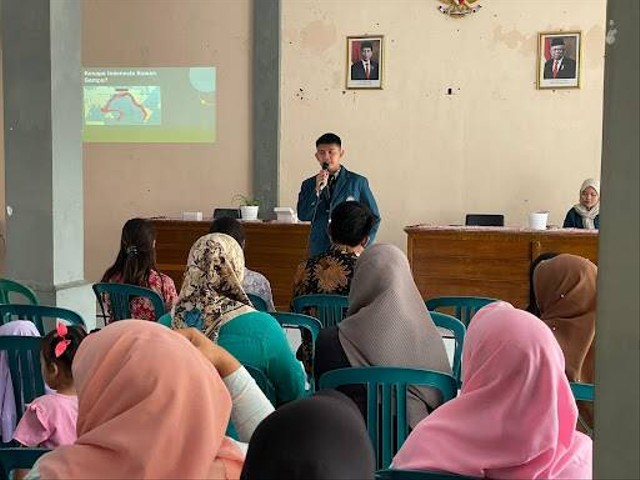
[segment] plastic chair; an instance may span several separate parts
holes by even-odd
[[[570,382],[570,386],[573,394],[576,401],[583,401],[594,402],[594,394],[595,386],[592,384],[574,382]]]
[[[429,312],[434,324],[438,327],[451,331],[455,341],[455,346],[452,369],[453,375],[457,380],[460,387],[461,383],[461,359],[466,331],[465,325],[461,321],[454,317],[440,312],[432,311],[434,312]]]
[[[479,309],[498,300],[493,298],[484,297],[462,296],[447,296],[445,297],[436,297],[425,301],[426,306],[429,311],[435,311],[442,308],[455,310],[453,316],[460,320],[467,329],[472,318]]]
[[[377,471],[375,475],[375,480],[475,480],[476,478],[449,473],[429,471],[407,470],[402,470],[386,469]]]
[[[247,293],[247,295],[253,306],[256,310],[264,312],[268,312],[268,308],[267,304],[263,298],[257,295],[253,294]]]
[[[31,469],[31,468],[39,457],[46,453],[50,452],[51,450],[44,448],[30,448],[20,447],[16,448],[0,448],[0,458],[1,472],[0,479],[9,480],[11,471],[15,469]]]
[[[17,319],[28,320],[35,324],[36,327],[42,336],[55,327],[55,320],[50,323],[51,328],[46,329],[44,319],[49,318],[57,320],[61,320],[68,325],[76,325],[81,326],[86,329],[86,324],[79,314],[71,310],[65,308],[36,305],[27,305],[10,304],[6,305],[0,305],[0,324],[4,324]]]
[[[275,389],[271,381],[267,377],[264,372],[256,367],[246,364],[245,363],[244,367],[251,375],[256,382],[258,386],[269,400],[275,407],[276,404],[276,396]]]
[[[323,327],[329,327],[337,325],[346,315],[348,304],[348,297],[339,295],[317,294],[312,295],[305,295],[294,298],[292,302],[294,312],[304,314],[310,314],[320,321]]]
[[[172,317],[170,312],[168,312],[163,315],[157,319],[157,323],[161,324],[169,328],[171,328],[172,324]]]
[[[156,320],[166,313],[164,302],[160,295],[151,289],[132,285],[106,282],[93,284],[93,290],[100,305],[105,322],[109,319],[114,321],[133,318],[131,308],[133,300],[140,297],[148,299],[151,303],[153,307]]]
[[[11,298],[13,294],[17,294],[21,299],[25,299],[28,304],[34,305],[38,305],[39,301],[34,291],[30,288],[24,285],[9,279],[0,279],[0,304],[7,304],[14,303]]]
[[[408,431],[407,404],[407,386],[424,386],[434,388],[440,391],[443,403],[454,398],[457,393],[457,380],[449,374],[427,370],[392,367],[359,367],[333,370],[322,375],[319,380],[319,389],[334,389],[339,386],[365,384],[367,388],[367,429],[376,453],[377,468],[383,468],[390,465],[393,457],[405,441]]]
[[[35,398],[45,394],[45,386],[41,371],[40,353],[41,349],[41,337],[19,336],[0,336],[0,362],[6,361],[8,365],[14,394],[16,421],[22,416],[28,403],[32,402]]]

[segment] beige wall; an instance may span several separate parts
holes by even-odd
[[[451,19],[438,11],[439,2],[428,0],[283,0],[280,205],[295,205],[301,180],[315,173],[314,140],[327,130],[342,136],[346,153],[344,165],[368,176],[384,218],[378,239],[405,246],[404,225],[419,223],[452,224],[464,222],[464,212],[505,212],[507,225],[522,225],[529,211],[550,209],[550,223],[561,223],[568,208],[576,201],[582,179],[600,174],[604,47],[605,0],[536,0],[532,1],[480,0],[483,9],[468,18]],[[556,30],[583,30],[582,89],[563,91],[540,91],[535,89],[537,32]],[[385,34],[386,72],[383,91],[345,90],[346,35]],[[445,96],[447,86],[457,91],[453,96]]]
[[[97,281],[117,253],[121,226],[132,216],[179,215],[184,211],[202,211],[210,216],[213,206],[231,206],[234,194],[250,192],[251,113],[250,68],[251,46],[251,0],[83,0],[83,66],[179,66],[212,65],[217,66],[217,143],[209,145],[84,144],[85,222],[85,273],[89,281]]]

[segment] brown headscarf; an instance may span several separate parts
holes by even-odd
[[[244,275],[244,255],[241,247],[232,237],[218,232],[200,237],[192,247],[189,254],[184,278],[172,323],[173,328],[195,327],[200,329],[207,336],[215,341],[219,330],[225,322],[238,315],[252,310],[251,303],[242,287],[242,282]]]
[[[541,318],[552,330],[565,356],[565,367],[567,376],[570,382],[594,383],[594,363],[596,304],[596,289],[597,267],[587,259],[569,254],[561,254],[554,258],[541,262],[534,271],[534,287]],[[593,415],[591,405],[584,408],[581,404],[580,413],[591,428],[593,424]]]
[[[443,341],[428,312],[413,279],[407,259],[403,252],[393,245],[377,244],[366,249],[357,261],[349,297],[349,307],[346,318],[338,325],[340,342],[351,365],[356,366],[392,366],[428,369],[452,374]],[[408,408],[410,425],[414,426],[428,414],[425,403],[432,409],[440,405],[440,396],[434,391],[427,388],[412,389],[414,395],[409,396]]]

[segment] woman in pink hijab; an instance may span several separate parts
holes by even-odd
[[[68,479],[111,478],[161,478],[216,479],[239,478],[244,457],[236,443],[224,436],[232,406],[230,395],[214,365],[183,336],[154,322],[127,320],[114,323],[86,338],[79,348],[73,363],[73,373],[79,400],[79,408],[77,428],[78,438],[74,445],[61,447],[42,457],[26,478]]]
[[[501,301],[480,309],[471,323],[465,341],[463,356],[463,385],[459,396],[441,406],[417,425],[393,460],[392,468],[449,472],[474,477],[501,479],[592,479],[592,442],[589,437],[575,430],[578,410],[564,371],[564,356],[550,329],[536,317]]]

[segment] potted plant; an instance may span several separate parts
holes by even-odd
[[[258,219],[258,214],[260,203],[260,201],[254,198],[239,194],[234,197],[234,201],[235,200],[239,201],[239,206],[241,217],[244,220],[254,221]]]

